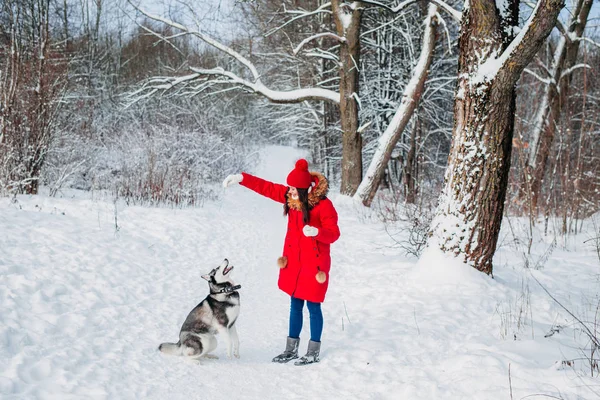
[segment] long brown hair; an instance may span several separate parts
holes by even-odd
[[[298,196],[300,202],[302,206],[303,221],[306,226],[309,222],[310,216],[310,209],[308,199],[308,189],[303,189],[297,188]],[[289,192],[289,187],[286,196],[286,201],[284,204],[284,216],[288,215],[290,207],[288,203],[287,196]]]

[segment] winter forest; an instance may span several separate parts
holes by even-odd
[[[600,1],[587,0],[0,0],[0,277],[0,398],[224,398],[445,399],[600,398],[600,40]],[[302,369],[271,365],[269,354],[279,351],[287,332],[288,297],[277,291],[277,265],[285,228],[280,208],[241,188],[222,189],[225,176],[246,171],[281,183],[298,158],[305,158],[329,180],[329,195],[338,210],[342,237],[332,245],[331,286],[323,308],[325,324],[321,363]],[[240,360],[205,360],[196,365],[157,353],[157,343],[175,336],[188,311],[209,293],[201,277],[227,257],[236,265],[236,281],[241,282]]]

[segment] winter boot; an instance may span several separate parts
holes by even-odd
[[[295,338],[287,337],[286,348],[284,352],[277,356],[272,359],[272,362],[281,363],[286,363],[294,359],[298,358],[298,350],[300,338]]]
[[[302,357],[297,361],[294,364],[297,366],[305,365],[319,362],[319,357],[321,342],[315,342],[310,340],[308,344],[308,349],[306,355]]]

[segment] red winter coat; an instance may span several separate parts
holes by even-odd
[[[291,296],[313,302],[323,302],[328,286],[331,263],[330,252],[330,245],[338,239],[340,235],[337,213],[332,203],[326,196],[328,189],[328,183],[323,175],[312,172],[319,180],[316,186],[309,194],[310,215],[309,224],[319,229],[316,237],[306,237],[303,233],[304,221],[299,201],[291,199],[288,195],[288,186],[273,183],[242,172],[243,179],[240,184],[262,195],[281,203],[287,202],[289,206],[288,225],[281,261],[282,261],[278,283],[280,289]],[[316,276],[319,271],[325,272],[326,280],[322,283],[318,282]]]

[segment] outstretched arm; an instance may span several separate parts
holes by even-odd
[[[288,189],[286,185],[277,184],[260,178],[246,173],[242,173],[242,179],[239,184],[248,188],[262,195],[280,203],[284,203]]]

